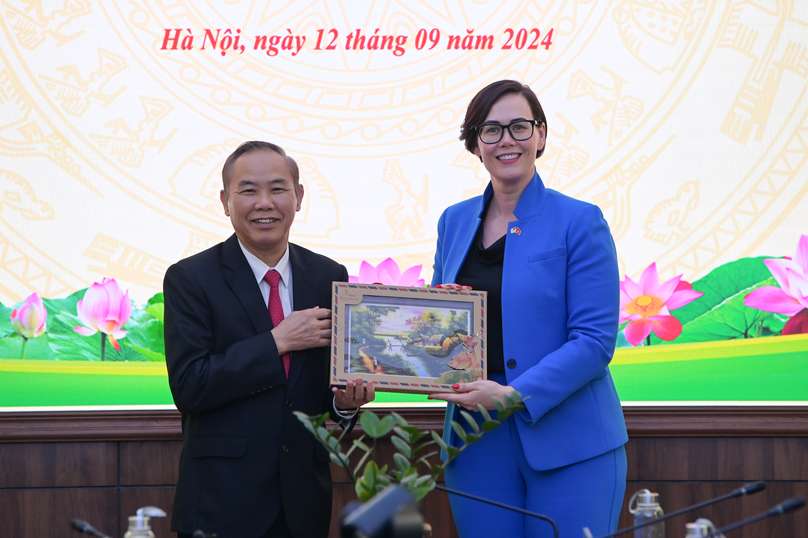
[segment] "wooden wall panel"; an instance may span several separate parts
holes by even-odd
[[[154,505],[170,512],[181,444],[180,414],[172,410],[0,413],[0,527],[13,537],[76,536],[65,527],[77,516],[114,536],[122,536],[127,519],[139,506]],[[670,511],[722,494],[747,482],[762,479],[767,481],[768,489],[754,497],[732,500],[670,522],[668,536],[684,536],[684,523],[702,515],[720,525],[752,515],[795,495],[808,496],[808,407],[699,408],[627,408],[625,409],[629,431],[627,500],[634,491],[645,487],[661,493],[664,508]],[[808,509],[733,532],[731,538],[808,536]],[[457,537],[445,492],[432,492],[421,505],[427,521],[433,525],[435,538]],[[332,466],[334,488],[332,538],[337,538],[338,513],[355,494],[345,471]],[[398,410],[412,424],[439,431],[443,425],[441,409]],[[379,440],[379,463],[392,463],[392,448],[389,440]],[[168,521],[155,521],[158,536],[168,537]],[[631,518],[624,508],[620,527],[629,526]]]
[[[16,489],[0,490],[0,528],[4,537],[15,538],[55,538],[80,536],[70,528],[70,522],[77,518],[88,522],[101,532],[117,536],[118,522],[118,504],[117,491],[113,488],[57,488],[53,489]]]
[[[115,485],[117,481],[117,448],[115,443],[100,442],[94,443],[72,443],[68,442],[50,443],[33,443],[5,444],[0,441],[0,488],[37,487],[71,487]]]
[[[135,485],[175,485],[178,479],[179,465],[179,459],[182,446],[182,441],[136,441],[136,442],[120,442],[120,484],[124,486]]]
[[[725,480],[750,481],[761,480],[808,480],[808,438],[751,438],[631,438],[626,447],[628,463],[628,480],[698,480],[702,481]]]

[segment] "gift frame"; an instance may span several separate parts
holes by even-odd
[[[332,359],[331,386],[345,386],[348,381],[358,378],[375,382],[377,391],[422,393],[451,392],[453,384],[487,378],[487,364],[485,331],[486,313],[486,291],[399,287],[335,282],[332,306]]]

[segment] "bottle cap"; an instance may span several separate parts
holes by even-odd
[[[151,517],[165,517],[166,513],[157,507],[149,506],[138,508],[135,516],[129,516],[129,530],[150,530],[149,521]]]
[[[646,509],[652,507],[658,507],[659,496],[658,493],[651,492],[645,488],[634,493],[629,502],[628,508],[630,513],[633,514],[637,513],[641,509]]]

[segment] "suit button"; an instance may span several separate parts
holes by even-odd
[[[283,453],[287,453],[289,452],[289,448],[287,444],[286,446],[285,443],[282,447],[282,451]]]
[[[289,409],[292,407],[292,404],[290,400],[287,400],[285,403],[286,408]]]
[[[511,359],[507,361],[507,366],[512,369],[516,367],[516,361],[513,359]]]

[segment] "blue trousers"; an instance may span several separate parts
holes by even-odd
[[[484,435],[482,440],[470,446],[446,468],[445,477],[446,487],[552,517],[558,526],[560,538],[581,538],[583,526],[589,527],[595,537],[616,531],[626,487],[627,462],[624,446],[588,460],[560,468],[544,471],[535,471],[527,462],[514,420],[510,418],[497,429]],[[553,532],[550,524],[542,520],[458,496],[449,494],[450,504],[460,538],[522,537],[531,538],[553,538]],[[478,419],[479,413],[471,413]]]

